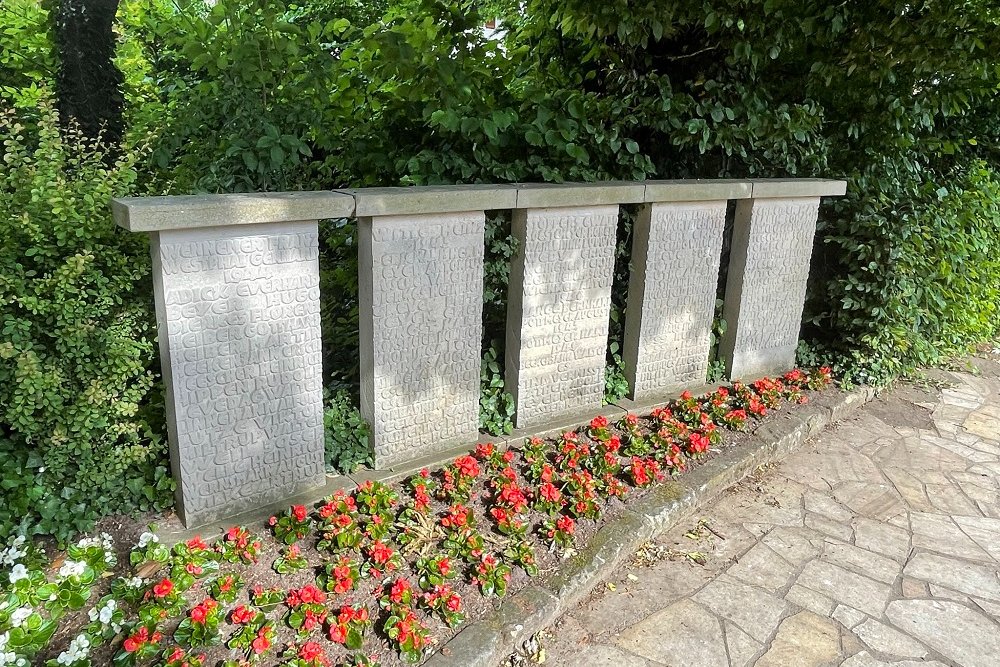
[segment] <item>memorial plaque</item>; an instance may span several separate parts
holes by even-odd
[[[377,469],[478,440],[485,214],[481,211],[452,213],[366,217],[360,219],[359,271],[360,275],[361,393],[362,414],[372,425]]]
[[[703,384],[706,380],[727,201],[648,203],[641,208],[633,232],[633,248],[626,317],[623,356],[632,399],[643,400]]]
[[[151,235],[156,306],[166,397],[171,461],[177,483],[178,512],[189,528],[322,485],[325,479],[322,392],[317,222],[292,222],[160,231]]]
[[[819,204],[819,199],[811,197],[740,200],[737,206],[724,309],[728,328],[720,344],[720,355],[726,363],[730,379],[751,378],[782,372],[794,367]]]
[[[514,214],[513,232],[520,242],[520,249],[512,268],[508,304],[506,351],[506,384],[516,401],[516,427],[521,428],[539,425],[586,410],[599,410],[602,406],[618,212],[617,204],[585,207],[516,210]]]

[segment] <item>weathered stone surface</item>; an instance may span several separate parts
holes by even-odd
[[[376,468],[383,468],[465,443],[473,444],[478,438],[479,392],[482,325],[482,295],[485,215],[482,211],[444,214],[368,217],[359,220],[361,412],[372,425]]]
[[[884,556],[850,544],[828,540],[822,558],[829,562],[886,584],[892,584],[900,573],[902,566],[897,562]]]
[[[855,534],[855,545],[861,548],[880,553],[896,560],[903,560],[909,555],[909,534],[905,530],[880,522],[867,519],[858,519],[853,523]]]
[[[937,514],[917,512],[912,512],[909,517],[913,532],[912,539],[913,547],[918,547],[957,557],[993,563],[993,559],[977,544],[958,528],[949,516]]]
[[[701,606],[689,600],[682,600],[651,616],[622,633],[615,642],[618,646],[646,658],[678,667],[729,667],[724,636],[719,620]]]
[[[963,593],[1000,602],[1000,581],[995,567],[974,564],[953,558],[949,558],[929,553],[918,553],[907,563],[904,573],[908,576]]]
[[[849,658],[840,665],[840,667],[947,667],[942,663],[936,660],[924,661],[917,661],[909,660],[886,662],[877,659],[873,657],[866,651],[862,651]]]
[[[932,600],[899,600],[891,603],[886,610],[886,615],[893,624],[902,631],[964,667],[992,667],[996,665],[997,657],[1000,653],[1000,631],[995,624],[982,615],[956,602]]]
[[[874,619],[869,619],[854,629],[854,633],[871,649],[897,657],[904,658],[908,657],[917,658],[924,658],[927,654],[927,650],[915,640],[900,632]]]
[[[806,197],[839,196],[846,194],[846,181],[830,179],[788,179],[774,178],[772,179],[752,179],[752,196],[756,198],[771,197]]]
[[[746,181],[730,179],[685,179],[681,180],[653,180],[645,182],[644,202],[681,202],[714,201],[749,198],[752,190],[750,182]]]
[[[840,651],[840,640],[838,628],[827,619],[808,611],[803,611],[786,619],[782,622],[768,651],[755,663],[756,667],[786,667],[793,664],[799,667],[816,667],[826,664],[838,656]]]
[[[819,555],[824,547],[824,535],[808,528],[779,526],[771,530],[763,537],[762,542],[767,545],[777,554],[794,565],[799,565]]]
[[[824,595],[813,590],[797,584],[793,584],[785,595],[785,600],[802,608],[822,616],[827,616],[831,615],[837,605],[832,599]]]
[[[725,299],[724,314],[728,327],[720,342],[720,357],[725,361],[730,378],[748,378],[787,370],[794,365],[819,203],[819,198],[803,198],[738,200]]]
[[[151,235],[154,285],[172,467],[177,484],[177,509],[187,527],[200,526],[325,484],[319,300],[318,237],[316,221],[164,231]]]
[[[846,629],[852,629],[864,620],[868,618],[864,613],[845,605],[837,605],[834,610],[832,617],[843,625]]]
[[[642,201],[646,185],[641,182],[593,182],[589,183],[566,183],[562,184],[540,183],[517,184],[517,201],[514,208],[523,209],[554,208],[626,204],[631,203],[638,203]]]
[[[642,400],[702,384],[706,378],[717,287],[721,247],[727,205],[725,201],[692,203],[648,204],[642,207],[633,229],[632,261],[626,315],[623,357],[632,400]]]
[[[797,584],[824,594],[841,603],[859,610],[873,617],[880,617],[889,599],[890,587],[821,560],[808,562],[797,580]]]
[[[517,210],[513,218],[513,234],[519,241],[519,251],[512,265],[509,291],[506,346],[506,386],[516,400],[516,427],[534,426],[584,409],[599,410],[603,399],[605,365],[618,212],[618,206],[594,206],[590,207]]]
[[[707,585],[693,597],[693,600],[703,605],[718,615],[733,622],[757,640],[762,642],[767,640],[788,606],[783,601],[756,588],[742,583],[727,574],[723,574]]]
[[[136,197],[116,199],[111,203],[116,224],[132,232],[147,232],[284,222],[295,222],[352,216],[355,209],[353,197],[333,192],[285,192],[281,193],[241,193],[217,195],[187,195],[160,197]]]
[[[731,667],[744,667],[751,664],[753,658],[764,645],[753,638],[730,621],[724,621],[723,625],[725,630],[726,644],[729,654]]]
[[[352,196],[356,203],[356,216],[360,218],[373,216],[424,215],[513,208],[516,204],[517,190],[514,185],[455,185],[408,187],[390,187],[351,189],[338,191],[343,194]]]
[[[995,560],[1000,561],[1000,519],[988,517],[970,516],[955,516],[954,520],[964,533],[990,554]],[[1000,502],[1000,494],[996,494],[995,500]]]
[[[784,588],[794,574],[793,568],[765,544],[757,544],[734,564],[729,568],[728,573],[744,582],[772,592],[776,592]]]

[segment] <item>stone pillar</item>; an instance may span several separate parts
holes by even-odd
[[[556,186],[520,186],[512,231],[519,241],[519,249],[511,269],[508,303],[505,383],[516,404],[515,424],[518,428],[535,427],[602,408],[619,203],[640,203],[644,188],[643,184],[589,184]]]
[[[272,195],[229,195],[115,200],[116,221],[128,230],[150,232],[158,335],[165,392],[171,468],[177,484],[177,511],[189,529],[272,503],[321,485],[325,482],[317,219],[352,215],[353,199],[329,193],[292,193]]]
[[[720,357],[725,361],[729,377],[750,379],[787,370],[794,367],[820,197],[843,195],[847,189],[844,181],[814,179],[752,180],[752,199],[738,201],[735,217],[724,310],[728,328],[720,343]]]
[[[362,415],[373,425],[376,468],[385,468],[465,444],[471,445],[478,440],[480,371],[482,354],[482,311],[485,210],[513,207],[517,191],[500,186],[435,188],[383,188],[352,191],[356,198],[359,222],[359,258]]]
[[[749,181],[715,181],[651,181],[646,184],[645,200],[633,229],[632,257],[626,314],[623,354],[631,399],[642,401],[658,398],[706,383],[721,250],[728,200],[750,197]]]

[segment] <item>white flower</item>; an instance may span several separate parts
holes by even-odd
[[[78,576],[83,574],[86,568],[86,562],[80,561],[67,560],[60,568],[57,575],[62,578],[68,578],[74,576]]]
[[[57,664],[67,665],[71,665],[86,658],[89,654],[90,646],[89,638],[84,634],[80,634],[72,641],[66,651],[60,653],[56,660]]]
[[[141,534],[139,538],[138,544],[138,548],[143,549],[151,543],[155,543],[159,542],[158,537],[153,533],[147,531]]]
[[[77,547],[84,549],[91,547],[96,547],[103,546],[101,540],[96,537],[92,537],[88,538],[84,538],[78,541]]]
[[[126,586],[130,588],[137,589],[143,587],[144,581],[141,577],[135,576],[125,582]]]
[[[14,565],[9,575],[9,580],[11,584],[14,584],[20,580],[29,578],[28,570],[25,565],[19,563]],[[3,644],[0,644],[0,649],[2,649]]]
[[[13,565],[22,557],[27,553],[27,550],[20,548],[26,543],[26,539],[23,535],[19,535],[12,540],[9,547],[3,551],[0,557],[0,562],[4,565]]]
[[[10,617],[10,621],[13,627],[20,627],[23,622],[33,613],[33,609],[29,606],[24,606],[15,610]]]
[[[9,640],[9,632],[5,632],[0,635],[0,652],[2,652],[6,646]]]
[[[111,598],[104,606],[99,609],[96,607],[90,609],[88,613],[91,622],[99,620],[102,625],[108,625],[112,619],[117,607],[117,601]]]

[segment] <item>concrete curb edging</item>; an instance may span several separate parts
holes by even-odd
[[[727,489],[751,474],[758,467],[779,461],[830,424],[848,417],[876,395],[873,387],[861,387],[848,392],[819,397],[778,421],[763,424],[746,443],[718,454],[679,478],[656,487],[639,502],[627,507],[621,515],[605,524],[582,549],[545,579],[535,582],[503,601],[495,611],[467,626],[424,663],[424,667],[492,667],[498,664],[523,641],[552,623],[581,600],[599,583],[610,576],[641,544],[675,526]]]

